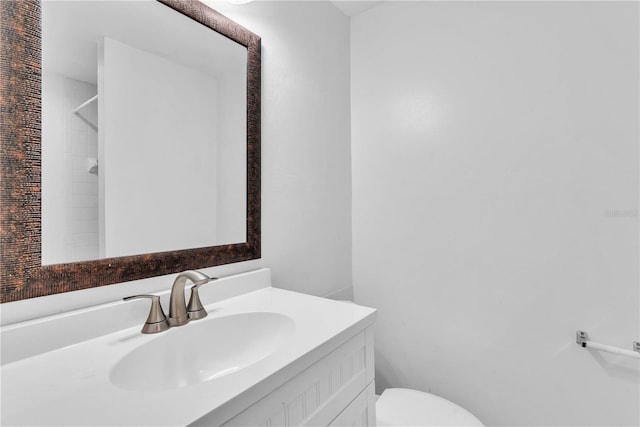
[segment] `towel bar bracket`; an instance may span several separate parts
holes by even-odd
[[[576,332],[576,340],[577,344],[584,348],[585,346],[586,348],[586,342],[588,338],[586,332],[577,330],[579,331]]]
[[[640,359],[640,342],[634,341],[633,344],[633,350],[628,350],[621,348],[590,341],[587,333],[583,331],[578,330],[576,333],[576,340],[577,344],[584,348],[589,348],[595,350],[626,356],[634,358]]]

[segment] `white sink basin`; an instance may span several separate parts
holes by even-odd
[[[158,426],[221,425],[331,354],[333,366],[319,369],[336,391],[340,386],[340,365],[348,372],[363,364],[369,371],[374,361],[355,347],[336,353],[348,341],[368,348],[373,335],[361,333],[375,320],[375,310],[271,287],[268,269],[221,278],[201,294],[202,301],[209,312],[209,317],[157,334],[145,335],[140,332],[149,301],[125,303],[119,301],[38,319],[0,328],[2,355],[0,370],[0,426]],[[288,388],[297,405],[306,402],[311,406],[323,396],[328,396],[328,388],[319,384],[301,395]],[[271,425],[284,423],[284,396],[268,404],[269,408],[277,407],[282,419],[274,415]],[[291,403],[286,411],[299,419],[304,408]],[[349,386],[362,383],[359,375]]]
[[[240,370],[267,357],[281,347],[293,333],[295,329],[294,321],[286,315],[269,312],[250,312],[218,317],[210,317],[161,333],[151,341],[139,347],[127,354],[115,365],[110,374],[110,380],[116,386],[126,390],[145,391],[176,389],[208,381]]]

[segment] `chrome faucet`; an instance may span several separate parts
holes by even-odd
[[[201,272],[189,270],[178,274],[172,286],[170,297],[170,308],[168,320],[162,309],[160,302],[160,297],[156,295],[138,295],[124,298],[125,301],[141,298],[150,298],[152,302],[151,310],[144,326],[141,332],[146,334],[162,332],[174,326],[181,326],[187,324],[191,320],[195,320],[203,318],[207,316],[207,312],[200,301],[198,290],[200,286],[217,279],[211,278]],[[185,286],[188,279],[195,284],[191,288],[191,295],[188,306],[185,303]]]
[[[199,286],[209,282],[211,278],[198,271],[189,270],[179,274],[174,281],[171,292],[170,298],[169,325],[172,326],[181,326],[187,324],[191,318],[189,315],[185,301],[185,287],[187,279],[191,280],[195,284],[196,291]],[[203,309],[197,293],[196,294],[198,309]],[[193,299],[193,290],[192,292],[192,301]]]
[[[135,299],[148,298],[152,300],[151,309],[141,332],[145,334],[150,334],[164,331],[170,328],[170,326],[164,313],[160,301],[160,297],[157,295],[136,295],[123,298],[124,301]]]

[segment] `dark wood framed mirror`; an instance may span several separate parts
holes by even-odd
[[[259,37],[202,3],[191,0],[157,0],[158,2],[191,19],[194,25],[201,25],[226,37],[245,47],[247,52],[246,97],[246,241],[237,243],[48,265],[42,264],[42,197],[41,193],[42,151],[42,6],[40,0],[2,0],[0,5],[1,44],[0,81],[0,270],[1,289],[0,302],[7,302],[118,283],[174,273],[185,270],[209,267],[259,258],[261,249],[261,193],[260,112],[261,88],[261,42]]]

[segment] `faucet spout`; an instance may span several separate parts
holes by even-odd
[[[210,281],[210,277],[200,272],[189,270],[179,274],[174,281],[171,292],[170,298],[169,325],[172,326],[181,326],[186,324],[189,322],[189,318],[185,301],[185,286],[188,279],[196,285],[204,284]]]

